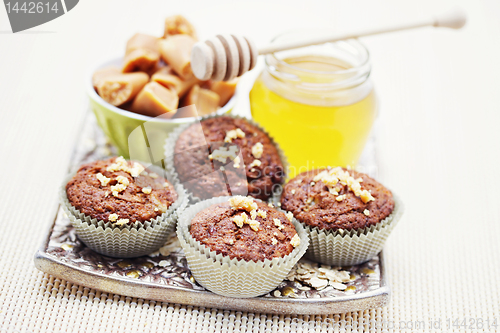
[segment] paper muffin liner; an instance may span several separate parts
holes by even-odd
[[[276,148],[281,161],[282,162],[284,175],[282,184],[276,184],[276,188],[273,190],[273,194],[269,197],[268,202],[278,202],[288,175],[289,162],[284,152],[279,145],[269,133],[259,124],[252,119],[234,115],[225,114],[223,115],[210,115],[202,117],[198,120],[187,124],[183,124],[174,129],[166,139],[164,148],[165,154],[165,163],[167,171],[168,172],[174,175],[177,180],[180,178],[175,168],[174,161],[174,155],[175,145],[182,132],[198,121],[200,122],[207,119],[222,117],[230,117],[236,119],[243,119],[256,127],[267,135],[270,139],[272,143]],[[190,190],[185,188],[191,202],[195,203],[204,200],[194,195]]]
[[[167,209],[167,211],[158,217],[144,222],[136,222],[132,224],[118,226],[112,222],[94,219],[81,212],[71,205],[67,197],[66,189],[66,185],[77,172],[72,172],[64,181],[59,193],[61,206],[71,222],[80,240],[88,247],[96,252],[108,256],[122,258],[136,257],[149,254],[159,249],[166,242],[168,237],[175,229],[178,216],[187,206],[188,202],[188,198],[185,190],[181,184],[175,184],[174,188],[178,196],[177,200]],[[148,166],[148,169],[156,170]]]
[[[300,245],[285,257],[255,262],[229,258],[210,250],[191,236],[189,232],[191,221],[196,214],[214,204],[228,201],[230,196],[211,198],[200,202],[188,208],[180,215],[177,230],[177,235],[186,257],[189,268],[197,282],[207,289],[217,294],[230,297],[248,298],[263,295],[275,289],[285,278],[292,268],[305,252],[309,243],[307,233],[300,223],[294,219],[293,223],[300,238]]]
[[[356,265],[368,261],[381,251],[387,238],[401,217],[404,211],[404,207],[400,199],[393,193],[395,203],[393,212],[387,217],[375,225],[362,229],[330,231],[308,226],[302,223],[309,236],[310,244],[305,257],[313,261],[333,266],[347,266]]]

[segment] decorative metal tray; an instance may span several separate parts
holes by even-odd
[[[204,307],[264,313],[287,314],[329,314],[363,310],[383,306],[388,303],[390,290],[386,278],[382,253],[365,264],[348,267],[339,267],[319,266],[302,258],[283,282],[273,291],[263,296],[255,298],[231,298],[217,295],[205,289],[195,281],[189,270],[186,260],[174,234],[158,252],[143,257],[130,259],[120,259],[107,257],[94,252],[85,246],[77,237],[72,226],[62,210],[58,208],[43,245],[37,252],[34,259],[37,268],[54,276],[62,279],[106,292],[147,299]],[[115,153],[95,123],[93,116],[89,114],[84,124],[80,138],[77,142],[71,164],[71,169],[85,162],[110,156]],[[373,173],[376,168],[372,141],[368,146],[362,159],[365,172]]]

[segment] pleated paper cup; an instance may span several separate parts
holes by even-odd
[[[65,186],[76,173],[72,173],[65,180],[59,194],[61,206],[75,229],[78,238],[88,247],[94,251],[107,256],[121,258],[137,257],[149,254],[157,250],[164,245],[167,240],[170,233],[175,230],[176,223],[179,215],[186,207],[188,203],[188,198],[183,186],[179,184],[173,185],[178,196],[177,200],[159,217],[143,222],[137,222],[120,226],[110,222],[91,218],[72,206],[67,197]]]
[[[307,233],[299,222],[294,219],[293,223],[300,238],[300,245],[285,257],[255,262],[229,258],[210,250],[191,236],[189,232],[191,221],[197,213],[214,204],[228,202],[230,196],[214,198],[202,201],[188,208],[180,215],[177,230],[177,235],[186,257],[189,268],[197,282],[207,289],[217,294],[230,297],[248,298],[263,295],[275,289],[285,278],[292,268],[305,252],[309,243]]]
[[[404,207],[400,199],[393,193],[395,203],[393,212],[386,218],[375,225],[363,229],[330,231],[326,230],[322,230],[316,227],[313,228],[302,223],[309,236],[310,244],[306,253],[305,257],[313,261],[333,266],[348,266],[360,264],[369,260],[378,254],[382,249],[386,240],[401,217],[404,211]]]
[[[283,188],[287,178],[287,171],[289,167],[289,162],[284,152],[279,145],[267,131],[256,122],[249,118],[227,114],[222,116],[237,119],[243,119],[256,127],[268,136],[273,144],[276,148],[283,166],[284,177],[283,178],[284,184],[276,184],[276,188],[273,188],[273,192],[268,201],[270,202],[279,201]],[[168,172],[176,176],[176,179],[180,179],[174,163],[175,149],[176,142],[184,131],[197,122],[192,122],[190,123],[181,125],[174,129],[166,140],[164,149],[165,151],[165,161],[167,172]],[[197,196],[188,189],[186,189],[190,200],[195,203],[204,200]],[[219,115],[203,116],[199,121],[202,121],[208,119],[222,117]]]

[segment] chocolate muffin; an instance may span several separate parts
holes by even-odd
[[[260,201],[256,201],[249,197],[235,196],[227,202],[215,204],[197,213],[191,221],[190,232],[191,236],[202,244],[218,254],[248,261],[262,261],[269,259],[284,257],[292,252],[294,248],[300,244],[300,239],[292,222],[292,217],[290,212],[288,216]]]
[[[222,116],[201,120],[201,126],[197,123],[192,125],[181,133],[175,144],[174,151],[174,166],[179,176],[180,182],[196,197],[203,199],[227,195],[246,194],[262,200],[267,200],[273,193],[274,187],[284,181],[284,168],[277,149],[267,134],[254,125],[243,119]]]
[[[395,203],[391,192],[375,180],[364,174],[338,167],[336,168],[320,169],[302,173],[288,182],[284,188],[281,200],[281,207],[285,210],[292,212],[296,219],[308,226],[331,231],[359,229],[365,228],[376,224],[383,220],[393,212]]]
[[[66,192],[69,203],[82,213],[89,217],[118,225],[132,224],[136,222],[144,222],[158,217],[163,213],[177,200],[178,196],[173,186],[168,181],[157,174],[146,169],[140,163],[127,161],[121,157],[100,161],[96,161],[83,165],[66,185]]]

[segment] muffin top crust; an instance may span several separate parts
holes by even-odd
[[[66,194],[71,205],[89,217],[119,225],[131,224],[137,222],[143,222],[156,218],[166,211],[176,201],[178,196],[171,183],[157,174],[144,168],[139,162],[126,161],[123,157],[115,157],[107,160],[102,160],[91,162],[80,167],[76,174],[66,185]]]
[[[227,202],[215,204],[199,212],[191,221],[190,230],[191,236],[202,244],[218,254],[248,261],[261,261],[269,259],[284,257],[292,252],[294,248],[300,245],[300,239],[292,222],[291,214],[286,215],[267,204],[256,200],[250,197],[234,196]]]
[[[285,185],[281,200],[282,209],[292,212],[296,219],[309,226],[335,231],[340,229],[345,230],[359,229],[375,225],[390,215],[394,208],[394,200],[391,192],[375,180],[365,174],[343,168],[337,167],[335,168],[319,169],[301,173]]]
[[[190,126],[179,136],[174,149],[174,165],[179,176],[180,181],[196,196],[203,199],[227,195],[246,194],[259,199],[266,200],[272,195],[273,185],[283,183],[284,179],[283,165],[276,147],[266,133],[244,119],[223,116],[203,120]]]

